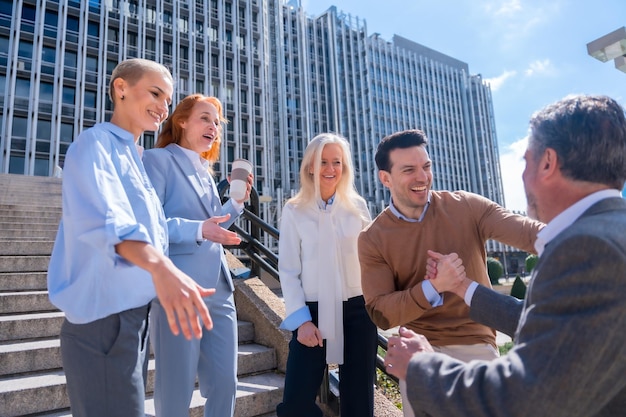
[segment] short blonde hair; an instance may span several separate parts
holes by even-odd
[[[113,69],[109,86],[109,97],[115,107],[116,98],[115,94],[114,81],[119,78],[123,79],[131,86],[135,85],[143,76],[147,72],[154,72],[163,74],[173,84],[173,78],[169,70],[161,64],[150,60],[139,58],[131,58],[121,62]]]

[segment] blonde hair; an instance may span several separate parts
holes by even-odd
[[[193,94],[184,98],[177,106],[166,122],[162,129],[155,146],[157,148],[162,148],[172,143],[180,144],[183,134],[183,129],[180,124],[187,120],[190,116],[196,103],[201,102],[211,103],[217,110],[221,122],[228,123],[228,121],[223,114],[223,107],[219,99],[215,97],[208,97],[201,94]],[[210,149],[200,154],[205,159],[211,164],[218,160],[220,149],[222,128],[220,124],[216,137],[213,142]]]
[[[163,65],[150,60],[138,58],[133,58],[122,61],[112,70],[108,93],[114,107],[117,99],[115,92],[114,81],[119,78],[124,80],[131,86],[135,85],[145,74],[147,72],[155,72],[163,74],[173,84],[173,78],[169,70]]]
[[[329,144],[335,144],[339,145],[342,151],[342,175],[337,187],[335,194],[335,201],[339,201],[351,211],[363,218],[367,220],[361,210],[356,206],[356,201],[361,200],[365,205],[365,200],[358,194],[354,182],[354,172],[351,153],[349,145],[346,139],[336,134],[330,133],[322,133],[312,139],[307,146],[304,153],[300,168],[300,189],[294,197],[288,200],[288,203],[305,206],[316,204],[321,197],[320,186],[320,176],[322,153],[324,147]],[[312,169],[313,174],[309,174]]]

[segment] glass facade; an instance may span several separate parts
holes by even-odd
[[[112,69],[123,59],[134,57],[150,58],[169,67],[175,79],[174,103],[191,92],[217,96],[223,102],[229,123],[225,126],[222,154],[215,168],[218,181],[225,177],[233,160],[240,157],[253,161],[257,190],[273,200],[264,205],[265,219],[277,224],[283,202],[298,189],[299,164],[308,140],[321,132],[337,132],[351,141],[358,189],[366,199],[374,216],[387,204],[389,195],[378,180],[373,157],[380,138],[400,129],[422,128],[430,138],[430,151],[435,164],[435,189],[461,189],[476,192],[504,204],[490,87],[477,75],[470,75],[467,64],[397,35],[390,42],[368,32],[365,21],[332,7],[318,16],[308,16],[297,1],[273,0],[108,0],[100,1],[0,0],[0,172],[30,175],[53,175],[56,166],[62,167],[67,148],[77,134],[96,123],[111,119],[111,106],[107,92]],[[153,134],[145,134],[140,141],[148,149],[156,142]]]

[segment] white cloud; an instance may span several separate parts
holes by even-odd
[[[543,60],[539,60],[532,62],[529,66],[525,71],[525,75],[529,77],[536,75],[540,75],[544,74],[549,75],[553,74],[555,70],[550,60],[548,58]]]
[[[493,9],[494,15],[499,16],[512,16],[522,11],[520,0],[511,0],[501,3],[503,4],[498,5],[499,7]]]
[[[500,163],[505,199],[505,205],[507,209],[518,211],[526,211],[526,199],[522,179],[522,173],[525,166],[525,162],[523,158],[527,145],[527,138],[523,138],[509,145],[505,150],[500,152]]]
[[[510,78],[515,76],[517,73],[516,71],[505,71],[505,72],[498,76],[493,78],[485,79],[486,82],[490,84],[492,92],[493,91],[494,92],[500,89],[506,80]]]

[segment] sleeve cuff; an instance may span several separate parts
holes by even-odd
[[[235,200],[232,198],[230,198],[230,199],[233,209],[239,213],[241,213],[243,210],[245,206],[245,203],[240,203]]]
[[[311,313],[310,313],[309,307],[305,305],[294,312],[284,319],[280,326],[281,329],[293,331],[300,327],[304,323],[308,321],[312,321]]]
[[[471,306],[471,301],[476,290],[479,284],[475,281],[473,281],[469,286],[465,293],[464,299],[465,303],[469,306]]]
[[[422,290],[426,298],[432,307],[437,307],[443,305],[443,296],[436,291],[432,284],[429,280],[423,280],[422,283]]]
[[[203,238],[202,228],[203,224],[202,222],[198,224],[198,226],[196,236],[196,241],[198,242],[202,242],[206,239]]]

